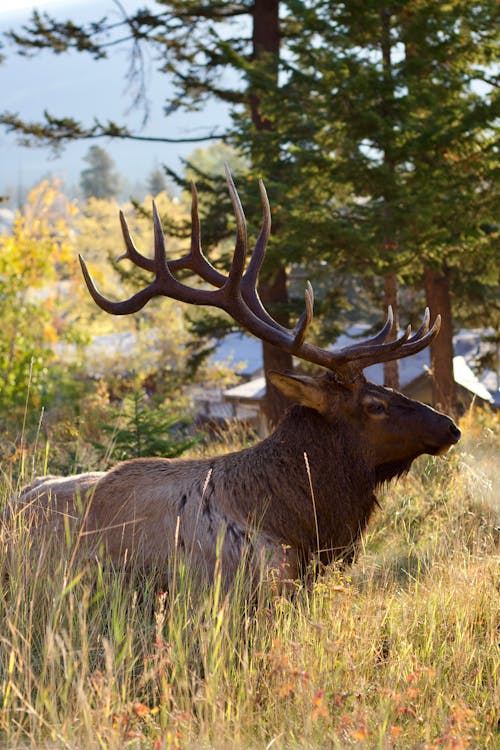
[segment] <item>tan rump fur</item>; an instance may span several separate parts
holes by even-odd
[[[201,461],[172,461],[165,458],[123,462],[108,473],[92,472],[69,477],[49,476],[37,478],[21,493],[15,511],[26,515],[32,531],[62,537],[68,524],[78,539],[81,557],[92,558],[103,547],[107,556],[117,565],[127,560],[146,568],[167,566],[174,553],[182,555],[206,580],[210,580],[219,555],[224,578],[228,580],[233,577],[243,556],[250,554],[256,566],[255,575],[260,576],[262,563],[272,568],[281,579],[295,579],[299,572],[292,554],[258,528],[258,521],[251,529],[220,510],[213,501],[207,506],[207,493],[211,475],[218,468]]]

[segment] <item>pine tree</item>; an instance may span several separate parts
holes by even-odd
[[[89,166],[82,170],[80,180],[80,187],[86,199],[93,197],[99,199],[115,197],[120,193],[121,185],[121,179],[115,168],[114,159],[103,149],[95,145],[91,146],[84,159]]]
[[[395,4],[356,0],[335,4],[314,1],[296,4],[296,24],[305,31],[292,47],[287,90],[275,106],[281,139],[302,171],[329,178],[332,192],[339,183],[349,193],[337,217],[336,241],[350,254],[354,265],[425,288],[427,301],[434,314],[443,313],[443,329],[432,349],[436,404],[452,412],[455,406],[452,354],[453,315],[459,311],[453,295],[465,292],[464,278],[492,285],[491,266],[498,263],[498,246],[492,233],[485,230],[498,212],[498,196],[493,189],[498,149],[492,134],[497,104],[491,70],[495,44],[495,2],[403,2]],[[295,118],[297,136],[290,126]]]
[[[160,169],[159,167],[155,167],[150,174],[147,180],[147,190],[153,197],[157,195],[162,192],[166,192],[167,188],[167,182],[164,170]]]
[[[290,310],[288,268],[304,266],[323,275],[326,263],[331,277],[335,268],[386,278],[385,299],[395,298],[398,280],[423,288],[435,314],[441,306],[446,313],[444,330],[433,349],[438,396],[445,408],[454,403],[451,355],[453,296],[476,282],[492,284],[489,266],[495,259],[494,237],[480,228],[491,223],[495,208],[494,163],[497,152],[492,135],[496,104],[491,70],[497,43],[494,0],[465,0],[382,3],[371,0],[352,0],[333,4],[324,0],[262,0],[201,4],[195,0],[157,2],[152,12],[140,10],[125,18],[122,25],[136,46],[147,44],[159,65],[177,87],[166,109],[199,109],[207,99],[214,97],[232,106],[232,130],[205,134],[229,139],[250,159],[251,171],[265,178],[273,209],[273,231],[260,292],[272,313],[287,325]],[[123,29],[104,20],[91,24],[60,23],[36,12],[26,30],[12,37],[22,48],[63,50],[74,49],[104,58]],[[25,123],[16,115],[5,113],[0,121],[25,136],[57,143],[80,137],[139,137],[116,124],[97,121],[89,128],[69,118],[47,117],[44,123]],[[259,208],[256,187],[245,176],[238,181],[251,228],[258,223]],[[291,364],[274,351],[265,347],[265,366],[281,370]],[[282,407],[276,402],[267,406],[273,419]],[[137,99],[145,92],[138,77]],[[465,286],[460,279],[466,273],[470,280]],[[227,233],[228,224],[220,225],[221,234]]]
[[[17,45],[32,50],[51,49],[60,53],[72,49],[90,54],[96,58],[105,58],[109,44],[114,45],[113,34],[121,34],[125,26],[128,38],[134,41],[136,53],[138,44],[148,44],[163,70],[177,88],[167,107],[167,111],[178,109],[197,110],[210,96],[233,105],[234,123],[233,137],[237,134],[242,117],[250,117],[253,126],[236,143],[245,147],[254,169],[278,182],[280,156],[271,121],[262,113],[260,103],[263,92],[269,87],[278,85],[280,41],[288,36],[285,25],[280,19],[278,0],[255,0],[251,2],[215,2],[208,5],[192,0],[159,2],[153,13],[142,9],[126,17],[121,25],[105,18],[82,26],[72,21],[63,23],[35,11],[30,22],[21,34],[14,33],[10,36]],[[43,123],[26,123],[13,113],[4,113],[0,119],[7,127],[23,134],[25,142],[31,138],[57,145],[77,138],[107,135],[111,137],[139,137],[113,122],[103,123],[98,119],[89,128],[69,117],[57,118],[47,114]],[[278,252],[270,255],[262,274],[261,296],[280,322],[288,324],[287,276]],[[292,357],[264,343],[264,360],[267,369],[291,369]],[[271,421],[277,421],[286,404],[282,396],[268,383],[267,413]],[[132,57],[132,80],[138,83],[135,99],[137,104],[146,100],[143,82]],[[281,226],[275,223],[275,232],[285,237]],[[231,86],[222,82],[231,79],[236,83]],[[191,140],[159,138],[158,141]],[[222,75],[229,70],[238,75]]]

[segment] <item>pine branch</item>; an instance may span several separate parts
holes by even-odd
[[[21,119],[17,113],[4,112],[0,114],[0,123],[6,127],[7,131],[18,134],[21,144],[27,146],[41,146],[48,145],[57,150],[67,143],[74,140],[92,140],[106,138],[147,142],[170,143],[194,143],[210,141],[226,141],[231,135],[227,132],[213,132],[198,136],[177,138],[170,138],[162,136],[152,136],[140,135],[132,132],[127,128],[111,121],[105,123],[95,120],[94,126],[86,127],[72,118],[58,118],[45,111],[44,116],[45,120],[41,122],[27,122]]]

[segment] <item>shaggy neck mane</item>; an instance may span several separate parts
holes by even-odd
[[[384,463],[375,467],[375,477],[377,486],[389,482],[394,478],[398,478],[406,474],[409,470],[414,459],[412,458],[404,460]]]
[[[268,438],[253,448],[224,457],[226,482],[225,494],[231,507],[235,508],[231,495],[231,474],[237,471],[241,486],[245,488],[244,497],[239,497],[237,505],[242,516],[239,520],[253,516],[261,529],[304,553],[306,557],[313,551],[322,550],[321,557],[327,560],[344,555],[346,549],[351,548],[365,526],[376,503],[374,490],[378,482],[374,466],[355,426],[340,417],[336,423],[329,423],[315,411],[302,406],[294,406],[288,411],[275,432]]]

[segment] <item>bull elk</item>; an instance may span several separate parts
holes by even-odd
[[[245,216],[231,176],[226,167],[228,185],[237,223],[235,250],[230,271],[226,277],[209,262],[201,249],[196,190],[192,188],[192,227],[190,251],[180,259],[166,261],[164,237],[158,212],[153,204],[154,258],[144,257],[135,247],[122,213],[120,217],[126,251],[123,256],[155,277],[147,286],[125,301],[110,301],[97,290],[81,257],[81,267],[89,292],[99,307],[115,316],[135,313],[154,297],[164,295],[185,303],[219,307],[255,336],[323,369],[322,375],[269,372],[270,381],[294,402],[274,432],[256,446],[215,458],[192,460],[151,458],[128,460],[105,472],[86,473],[67,478],[51,476],[36,479],[19,497],[17,509],[30,514],[51,534],[64,532],[64,519],[73,519],[85,541],[86,554],[94,554],[100,544],[115,563],[132,558],[148,566],[166,566],[174,551],[184,551],[196,568],[209,580],[213,573],[218,545],[223,573],[231,581],[244,552],[250,548],[256,570],[263,563],[280,571],[282,576],[295,578],[314,557],[325,563],[350,556],[377,503],[376,488],[407,471],[418,455],[441,455],[460,439],[460,431],[449,417],[387,388],[367,382],[362,371],[370,365],[411,356],[430,344],[440,330],[440,316],[430,328],[429,310],[414,336],[409,326],[400,339],[387,341],[394,321],[389,308],[384,327],[372,338],[336,351],[325,350],[305,341],[313,315],[313,290],[307,283],[304,312],[292,330],[277,323],[263,307],[256,288],[271,228],[270,210],[263,182],[259,182],[264,219],[246,270],[247,236]],[[189,288],[172,274],[179,269],[188,269],[213,288]]]

